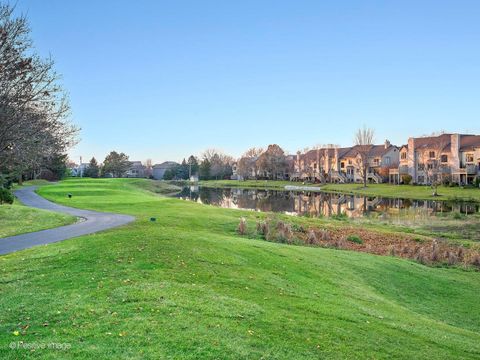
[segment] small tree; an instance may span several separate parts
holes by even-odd
[[[199,175],[200,179],[205,180],[209,180],[210,178],[210,171],[211,165],[209,160],[207,159],[203,159],[199,166]]]
[[[99,176],[99,166],[97,161],[94,157],[93,156],[89,163],[89,165],[85,172],[85,176],[87,177],[96,178]]]
[[[373,145],[374,134],[374,130],[364,126],[362,129],[358,129],[356,133],[355,132],[354,142],[356,146],[357,155],[356,159],[357,165],[358,170],[363,180],[364,187],[367,187],[367,179],[369,167],[369,154],[371,149]]]
[[[193,175],[194,175],[198,174],[199,168],[198,160],[195,156],[191,155],[188,159],[187,164],[188,162],[189,170],[189,177]]]
[[[442,163],[442,153],[448,144],[448,142],[439,137],[437,141],[431,146],[427,152],[428,157],[425,162],[427,178],[433,190],[432,196],[438,196],[438,186],[442,184],[443,178],[443,174],[444,167]]]
[[[116,151],[112,151],[106,157],[104,161],[103,172],[105,174],[111,173],[113,177],[120,177],[124,175],[131,165],[129,158],[126,154],[122,153],[117,153]]]

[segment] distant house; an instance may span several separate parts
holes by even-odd
[[[75,164],[75,165],[69,168],[71,176],[76,177],[82,177],[86,174],[85,173],[89,166],[89,163],[82,163],[79,165]]]
[[[131,178],[142,178],[146,177],[146,167],[140,162],[142,161],[131,161],[131,165],[129,169],[128,169],[126,173],[126,177]]]
[[[171,169],[179,165],[178,163],[171,161],[167,161],[160,164],[157,164],[153,166],[153,178],[157,180],[161,180],[164,178],[165,172],[169,169]]]
[[[193,183],[198,183],[199,181],[199,176],[195,174],[196,175],[191,175],[190,178],[190,182]]]

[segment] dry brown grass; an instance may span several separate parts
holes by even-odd
[[[433,239],[425,237],[419,238],[405,233],[391,233],[387,234],[369,229],[347,226],[340,228],[323,229],[311,228],[307,230],[274,218],[270,218],[256,223],[256,234],[268,241],[291,244],[302,244],[310,246],[317,246],[365,252],[373,254],[411,259],[427,265],[435,265],[440,264],[452,266],[476,267],[480,269],[480,248],[469,248],[442,240]],[[246,222],[241,221],[237,232],[246,234]],[[355,237],[361,238],[361,242],[348,241],[346,240]]]

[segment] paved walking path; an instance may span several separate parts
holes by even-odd
[[[85,220],[74,224],[46,230],[23,234],[0,239],[0,254],[5,254],[32,247],[56,242],[112,228],[126,224],[135,220],[133,216],[109,213],[104,213],[93,211],[78,209],[60,205],[53,203],[43,198],[34,192],[37,186],[29,186],[15,191],[16,197],[26,206],[63,213],[82,218]]]

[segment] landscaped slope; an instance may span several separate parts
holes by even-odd
[[[292,358],[478,358],[480,354],[480,273],[455,269],[432,268],[401,259],[336,250],[283,245],[239,237],[235,231],[240,216],[252,217],[261,216],[255,213],[221,209],[157,196],[135,188],[129,180],[70,180],[53,187],[42,188],[39,193],[50,199],[72,206],[136,215],[138,220],[130,225],[98,234],[70,240],[1,257],[0,276],[0,357],[15,358],[28,352],[10,350],[8,346],[12,341],[70,343],[70,350],[37,350],[29,355],[48,358],[258,358],[279,359]],[[65,197],[70,191],[72,199]]]

